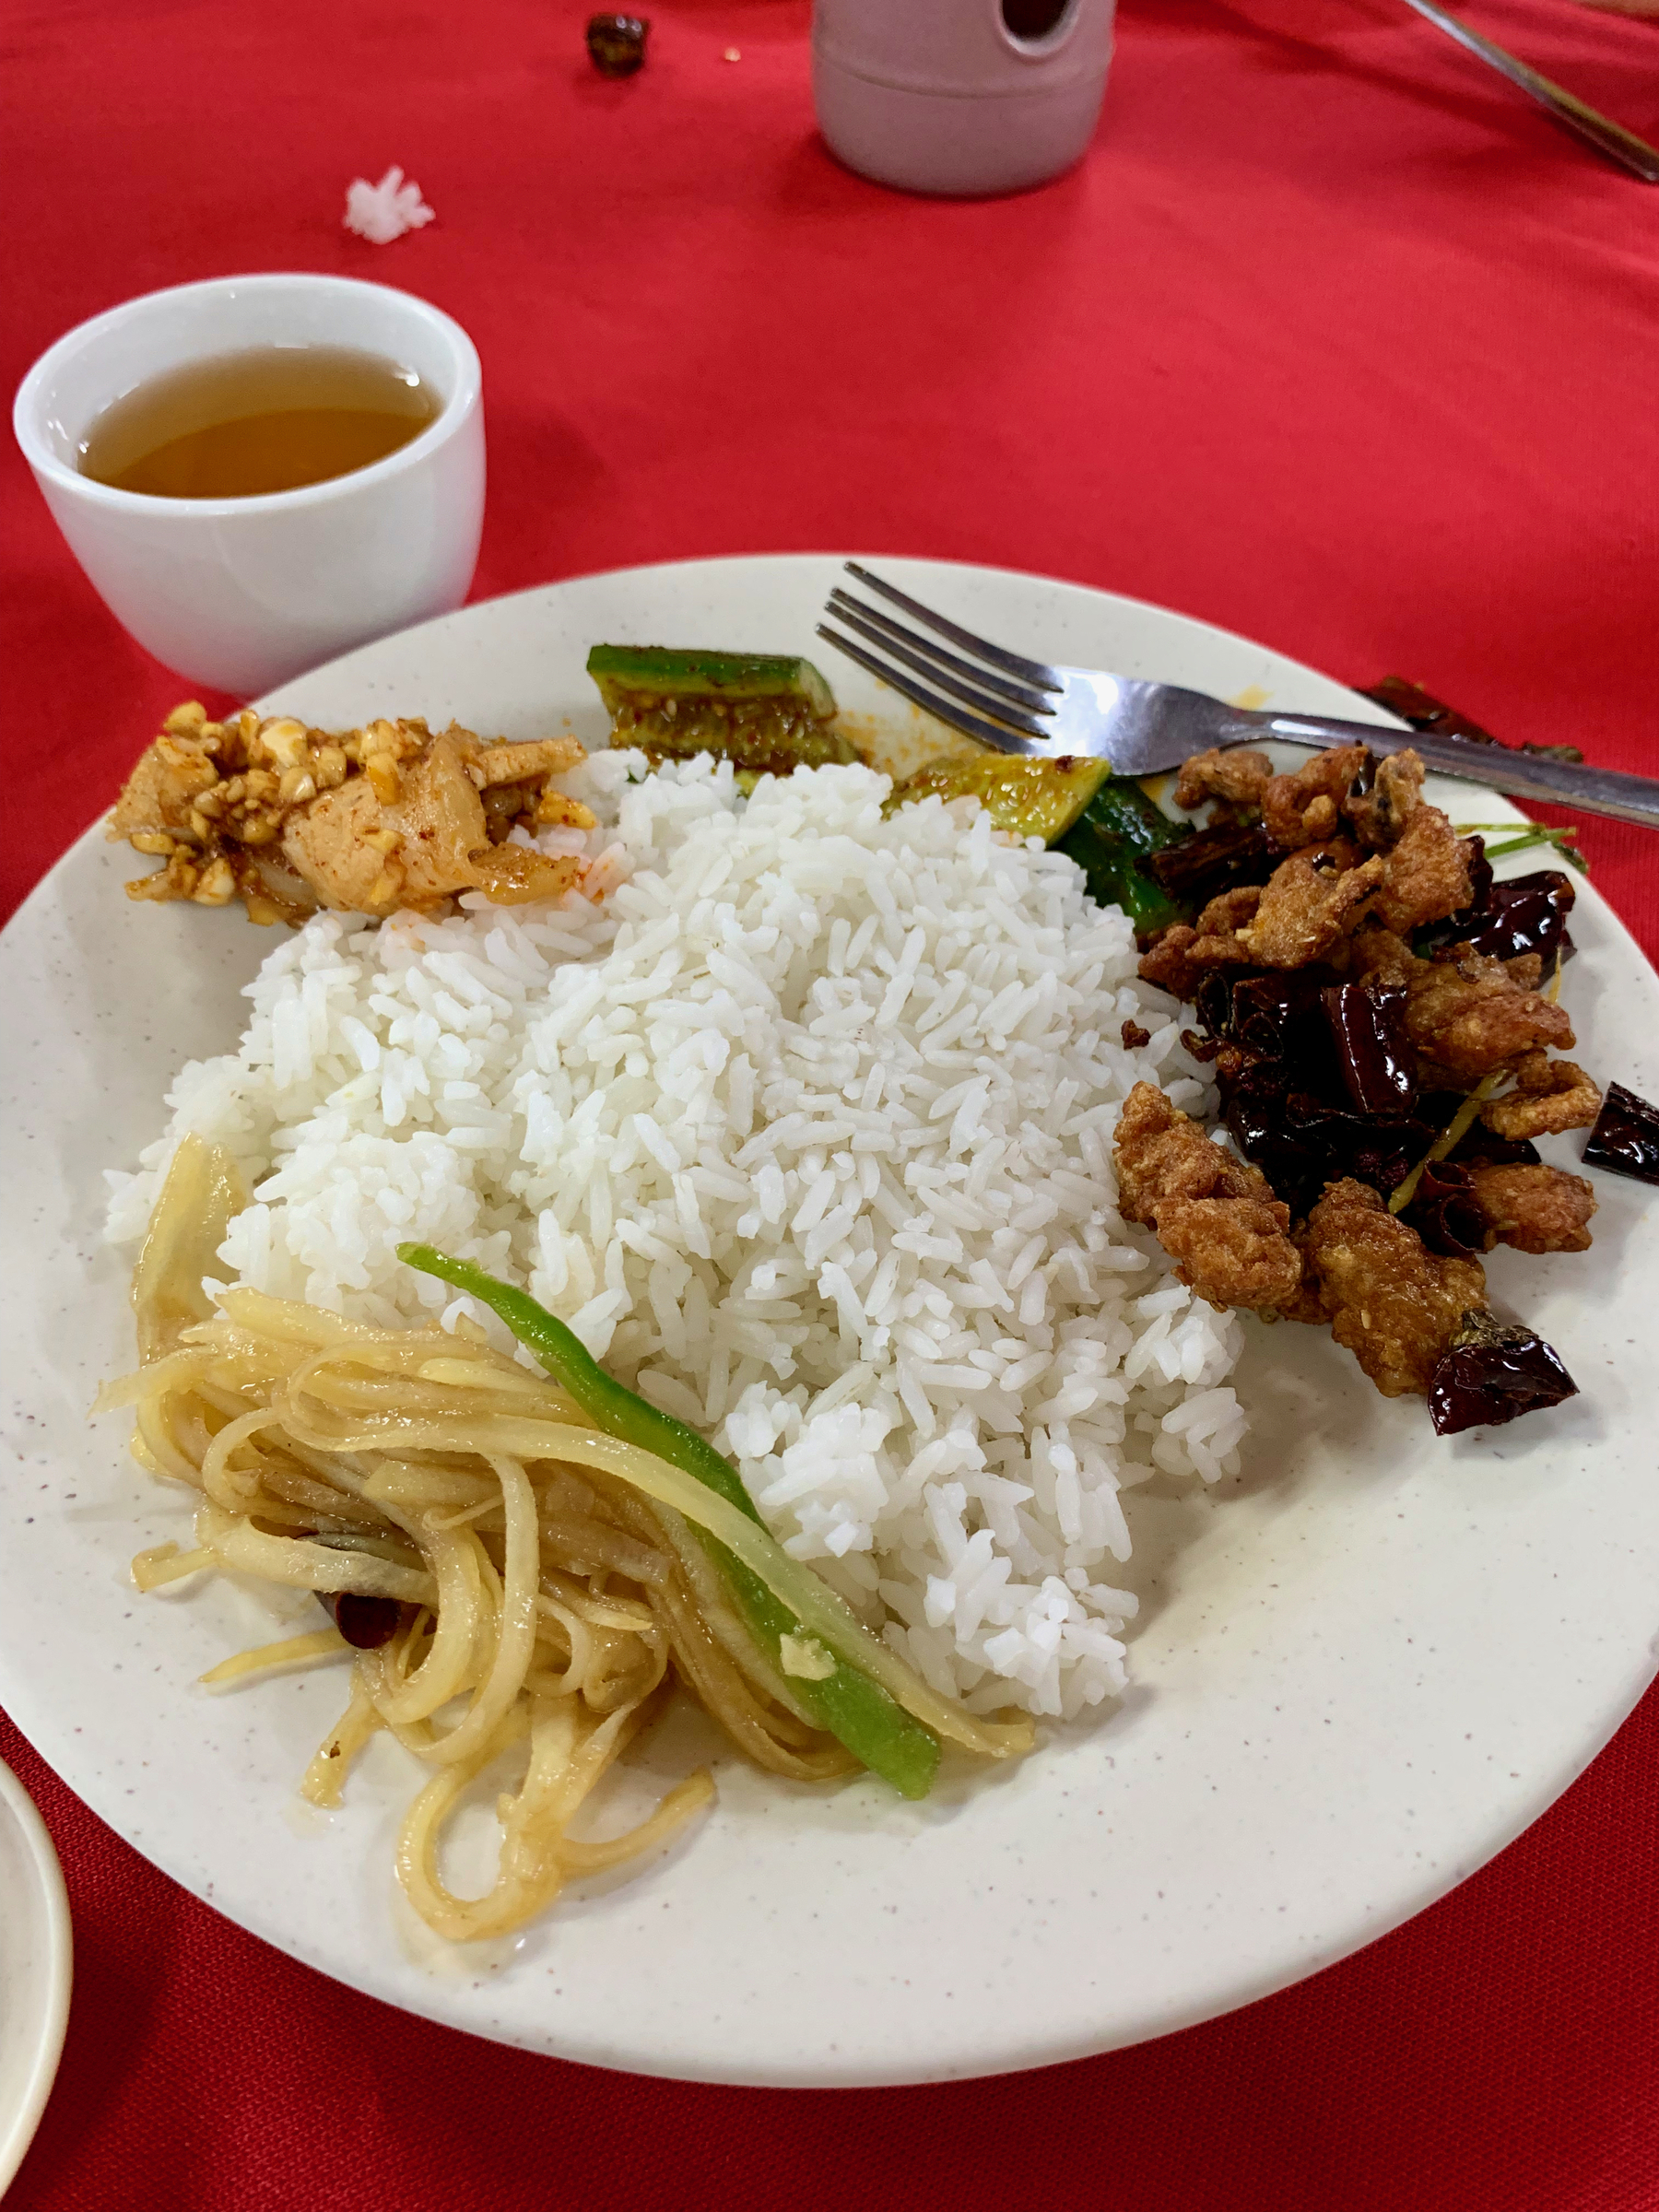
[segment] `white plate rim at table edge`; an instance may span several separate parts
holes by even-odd
[[[25,1857],[31,1880],[25,1894],[7,1885],[0,1898],[0,1990],[5,1992],[6,2020],[0,2023],[0,2053],[6,2069],[0,2073],[0,2198],[6,2194],[33,2140],[57,2072],[66,2030],[73,1977],[73,1945],[70,1912],[61,1867],[45,1823],[18,1775],[0,1762],[0,1829],[9,1830],[8,1841]],[[26,1949],[33,2013],[20,2021],[14,2012],[13,1959],[18,1947]]]
[[[1177,1577],[1162,1613],[1196,1636],[1217,1664],[1200,1684],[1191,1677],[1192,1650],[1153,1623],[1148,1653],[1157,1660],[1149,1679],[1087,1741],[1042,1756],[1035,1780],[985,1791],[972,1816],[993,1841],[998,1884],[967,1869],[962,1821],[971,1816],[946,1807],[934,1824],[906,1824],[862,1784],[841,1798],[840,1814],[798,1814],[787,1794],[760,1802],[740,1777],[722,1781],[734,1810],[717,1815],[709,1833],[671,1853],[630,1888],[556,1909],[546,1926],[499,1955],[459,1962],[423,1946],[385,1894],[392,1805],[371,1805],[335,1823],[343,1832],[296,1849],[288,1748],[302,1739],[307,1709],[290,1682],[206,1709],[184,1694],[205,1631],[193,1610],[136,1612],[137,1600],[121,1589],[114,1562],[150,1538],[154,1497],[117,1466],[123,1456],[114,1430],[76,1444],[67,1425],[67,1364],[60,1327],[40,1399],[60,1458],[79,1452],[76,1472],[105,1486],[104,1494],[59,1498],[49,1477],[28,1495],[46,1495],[60,1515],[31,1551],[13,1539],[14,1594],[32,1603],[21,1556],[80,1575],[78,1594],[120,1618],[148,1684],[142,1694],[110,1677],[109,1705],[127,1732],[120,1746],[72,1698],[53,1700],[50,1668],[30,1669],[0,1626],[0,1697],[48,1759],[135,1847],[231,1918],[293,1954],[387,2001],[503,2040],[601,2065],[707,2080],[826,2085],[950,2078],[1065,2060],[1193,2024],[1301,1979],[1419,1912],[1524,1830],[1598,1750],[1635,1702],[1655,1670],[1653,1614],[1622,1594],[1580,1683],[1512,1653],[1527,1687],[1507,1692],[1484,1676],[1477,1637],[1515,1634],[1487,1592],[1465,1637],[1461,1662],[1479,1683],[1482,1756],[1504,1768],[1477,1790],[1452,1762],[1405,1792],[1424,1797],[1429,1812],[1398,1802],[1413,1746],[1390,1735],[1375,1699],[1359,1706],[1381,1771],[1374,1778],[1358,1753],[1311,1734],[1301,1712],[1265,1723],[1281,1733],[1257,1753],[1260,1773],[1231,1754],[1211,1788],[1241,1824],[1237,1853],[1207,1900],[1197,1894],[1193,1860],[1166,1837],[1177,1896],[1166,1901],[1147,1855],[1156,1840],[1134,1827],[1134,1807],[1159,1799],[1146,1777],[1167,1760],[1159,1781],[1188,1825],[1203,1813],[1205,1776],[1182,1755],[1195,1731],[1226,1747],[1231,1723],[1256,1727],[1275,1652],[1216,1641],[1268,1602],[1251,1579],[1285,1547],[1286,1572],[1307,1572],[1291,1543],[1326,1547],[1320,1571],[1336,1577],[1371,1644],[1322,1643],[1315,1626],[1308,1647],[1340,1670],[1360,1657],[1374,1669],[1387,1601],[1344,1559],[1340,1534],[1318,1504],[1325,1472],[1265,1478],[1235,1500],[1219,1503],[1175,1565],[1207,1549],[1217,1590],[1187,1589]],[[448,688],[442,708],[514,735],[562,707],[587,711],[571,660],[595,635],[552,642],[560,623],[608,621],[644,641],[661,607],[663,620],[690,620],[704,606],[703,628],[678,641],[711,636],[721,623],[721,642],[812,652],[811,616],[839,568],[840,556],[765,555],[615,571],[483,604],[377,644],[282,688],[276,699],[318,719],[397,710],[386,687]],[[1363,1516],[1363,1535],[1380,1547],[1379,1577],[1414,1560],[1382,1505],[1409,1506],[1394,1519],[1446,1519],[1448,1543],[1465,1541],[1449,1525],[1453,1509],[1476,1515],[1468,1526],[1509,1542],[1502,1565],[1535,1599],[1548,1595],[1553,1575],[1527,1554],[1533,1540],[1559,1545],[1556,1508],[1571,1501],[1589,1525],[1600,1571],[1618,1581],[1623,1553],[1659,1562],[1659,1526],[1620,1457],[1646,1422],[1633,1402],[1652,1382],[1619,1368],[1560,1415],[1560,1450],[1499,1435],[1486,1460],[1441,1453],[1435,1489],[1418,1478],[1431,1459],[1416,1430],[1387,1432],[1410,1440],[1392,1460],[1375,1434],[1395,1416],[1364,1392],[1371,1429],[1342,1430],[1352,1389],[1336,1370],[1315,1370],[1320,1413],[1335,1408],[1335,1442],[1297,1435],[1296,1452],[1337,1453],[1344,1512]],[[967,565],[888,559],[884,567],[901,583],[1004,641],[1054,657],[1103,662],[1234,695],[1260,684],[1276,702],[1383,722],[1385,716],[1339,686],[1265,647],[1141,603],[1056,581]],[[61,861],[0,939],[0,973],[9,974],[22,947],[54,947],[71,963],[120,957],[98,947],[90,909],[77,938],[73,899],[107,899],[127,872],[99,841],[96,828]],[[140,910],[159,929],[147,971],[147,988],[160,994],[156,1028],[208,1018],[215,994],[221,1018],[235,985],[217,976],[227,962],[245,972],[253,957],[225,938],[181,937],[178,909]],[[291,1893],[275,1898],[180,1812],[170,1815],[142,1757],[199,1735],[204,1763],[183,1784],[257,1855],[265,1850],[264,1877],[292,1862]],[[1149,1904],[1155,1894],[1166,1905],[1150,1936],[1102,1908],[1083,1924],[1106,1947],[1083,1966],[1051,1925],[1051,1913],[1077,1909],[1090,1857],[1086,1838],[1113,1838],[1104,1861]],[[78,1243],[60,1258],[46,1249],[47,1306],[58,1288],[78,1283],[88,1310],[88,1344],[108,1324],[115,1269],[92,1248],[85,1193],[66,1197],[53,1234]],[[1659,1013],[1659,989],[1630,936],[1592,888],[1578,910],[1586,967],[1616,975],[1621,994],[1647,994]],[[1326,1777],[1354,1802],[1327,1807],[1298,1800],[1293,1822],[1302,1862],[1293,1874],[1269,1865],[1275,1853],[1248,1831],[1249,1807],[1278,1806],[1276,1775]],[[687,2018],[673,1972],[639,1977],[663,1985],[649,1992],[630,1983],[620,2006],[599,2005],[594,1978],[606,1942],[619,1944],[626,1960],[656,1968],[665,1929],[668,1952],[703,1992],[704,2013]],[[852,1941],[815,1932],[791,1863],[810,1870],[827,1911],[833,1900],[857,1914],[872,1911],[860,1873],[894,1886],[901,1912]],[[1613,1257],[1620,1286],[1633,1266],[1659,1296],[1659,1274],[1630,1234],[1647,1205],[1605,1180],[1597,1187],[1616,1231]],[[700,1855],[737,1943],[746,1925],[778,1928],[759,1948],[768,1954],[741,1971],[716,1944],[713,1925],[699,1926]],[[1427,1658],[1402,1663],[1429,1669],[1397,1694],[1436,1758],[1448,1753],[1433,1704],[1446,1690]],[[0,1110],[8,1135],[26,1126],[47,1197],[65,1174],[37,1102],[29,1120],[11,1099]],[[223,1049],[234,1041],[212,1025],[182,1046],[169,1027],[166,1041],[137,1031],[125,1048],[171,1072],[187,1050]],[[980,1924],[1005,1947],[993,1966],[950,1954],[968,1899]],[[76,1050],[97,1053],[74,1007],[54,1006],[47,1031],[72,1060]],[[215,1759],[241,1759],[246,1786],[264,1791],[258,1819],[226,1796]],[[123,1126],[154,1135],[160,1126],[158,1094],[140,1108],[107,1100],[99,1109]],[[1577,1284],[1542,1293],[1556,1335],[1587,1302]],[[41,1345],[49,1324],[14,1288],[7,1324]],[[746,1894],[740,1855],[759,1850],[780,1891]],[[855,711],[875,708],[877,690],[837,666],[837,695]],[[1602,1491],[1589,1488],[1586,1469],[1617,1491],[1618,1513],[1605,1531],[1594,1523]],[[73,1069],[41,1077],[73,1119]],[[172,978],[161,955],[166,947],[186,947],[196,970]],[[924,1878],[948,1895],[957,1918],[941,1924],[935,1900],[919,1895]],[[1065,1868],[1065,1896],[1046,1896],[1041,1871],[1046,1860]],[[1247,1606],[1224,1625],[1203,1625],[1226,1596]],[[845,1861],[837,1855],[836,1823],[863,1839]],[[526,692],[543,681],[564,686],[545,710]],[[1113,1796],[1113,1776],[1128,1770],[1144,1794]],[[1351,1896],[1337,1877],[1337,1861],[1358,1853]],[[1560,1594],[1576,1627],[1590,1618],[1579,1595]],[[1512,809],[1482,794],[1480,818],[1507,818]],[[1020,1821],[1037,1822],[1047,1852],[1028,1847]],[[1262,1922],[1284,1871],[1278,1924]],[[131,1139],[112,1140],[97,1164],[115,1164]],[[1301,1616],[1266,1616],[1279,1639]],[[1317,1581],[1297,1585],[1305,1606],[1321,1603]],[[1412,1860],[1413,1822],[1433,1844]],[[1527,1263],[1553,1286],[1561,1263]],[[787,609],[789,638],[762,633]],[[672,1919],[653,1924],[646,1907],[653,1898]],[[1068,1772],[1088,1806],[1069,1807]],[[1312,1357],[1298,1347],[1272,1372]],[[1659,1076],[1640,1046],[1641,1081]],[[1116,1810],[1104,1831],[1079,1824]],[[821,2024],[808,2026],[803,2007],[817,2004]],[[795,1945],[795,1965],[771,1956]],[[1402,1585],[1403,1622],[1416,1600]],[[90,1266],[98,1288],[89,1298],[83,1271]],[[1030,1968],[1020,1963],[1020,1943],[1031,1946]]]

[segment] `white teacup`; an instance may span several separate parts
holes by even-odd
[[[247,698],[339,653],[462,604],[476,567],[484,505],[485,455],[479,357],[461,326],[422,300],[377,284],[310,274],[272,274],[214,279],[143,296],[81,324],[52,347],[25,376],[14,406],[14,431],[50,509],[86,573],[121,623],[155,656],[191,679]],[[118,490],[80,473],[78,449],[98,415],[141,382],[190,362],[272,343],[331,345],[375,353],[415,370],[441,402],[438,417],[411,442],[361,470],[297,489],[247,498],[175,499]]]

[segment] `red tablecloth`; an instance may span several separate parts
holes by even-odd
[[[135,290],[231,270],[294,266],[367,274],[429,295],[468,324],[483,353],[494,470],[480,594],[584,570],[693,554],[853,545],[1024,566],[1140,594],[1237,628],[1354,680],[1410,674],[1511,738],[1576,739],[1595,759],[1654,768],[1659,196],[1604,168],[1391,0],[1131,0],[1100,139],[1080,171],[1040,194],[972,206],[899,199],[841,172],[813,135],[802,0],[660,0],[648,71],[618,86],[589,71],[575,0],[473,0],[466,7],[296,0],[276,8],[16,0],[8,17],[6,368],[12,379],[62,328]],[[1615,2212],[1659,2206],[1659,1699],[1651,1698],[1581,1782],[1503,1857],[1409,1927],[1302,1987],[1205,2029],[1055,2073],[947,2088],[795,2096],[633,2082],[487,2046],[351,1995],[240,1933],[159,1877],[87,1812],[3,1723],[0,1737],[59,1839],[76,1918],[78,1983],[61,2081],[11,2201],[34,2212],[212,2207],[959,2206],[966,2212],[1061,2194],[1088,2206]],[[81,580],[11,452],[4,463],[3,883],[9,905],[97,812],[181,687],[121,634]],[[1470,0],[1483,26],[1634,127],[1659,138],[1659,29],[1547,0]],[[397,161],[419,180],[441,219],[384,250],[340,229],[344,185]],[[1594,823],[1583,839],[1602,884],[1652,951],[1659,939],[1659,844]]]

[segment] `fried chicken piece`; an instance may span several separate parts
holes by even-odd
[[[1249,885],[1218,894],[1199,913],[1195,926],[1177,924],[1163,930],[1139,961],[1140,978],[1191,1002],[1203,975],[1214,968],[1251,964],[1254,957],[1240,937],[1241,927],[1253,919],[1262,900],[1262,887]]]
[[[1159,1205],[1154,1226],[1162,1247],[1175,1263],[1177,1275],[1215,1309],[1242,1308],[1274,1311],[1296,1294],[1300,1272],[1297,1253],[1288,1236],[1289,1209],[1277,1200],[1229,1197],[1216,1199],[1163,1201]]]
[[[1382,758],[1378,764],[1374,782],[1370,792],[1349,796],[1341,809],[1363,844],[1373,850],[1387,850],[1395,844],[1420,801],[1426,771],[1420,757],[1412,747]]]
[[[403,907],[428,912],[462,890],[478,888],[501,904],[562,893],[582,872],[582,861],[549,857],[527,847],[492,842],[481,792],[536,772],[537,745],[500,747],[509,758],[498,764],[470,733],[453,728],[429,740],[397,773],[396,796],[383,800],[371,775],[365,775],[321,796],[288,822],[281,843],[284,858],[328,907],[384,916]],[[560,741],[549,741],[557,759]]]
[[[389,898],[376,901],[375,888],[385,872],[388,854],[397,849],[394,832],[386,843],[370,844],[369,838],[382,834],[383,818],[381,804],[368,781],[359,779],[341,791],[325,794],[313,810],[300,811],[289,819],[282,840],[282,856],[322,904],[371,912],[390,912],[396,905],[403,877],[388,878]]]
[[[1275,842],[1287,851],[1296,851],[1306,845],[1329,839],[1336,830],[1340,814],[1337,802],[1330,794],[1315,793],[1304,802],[1296,794],[1294,778],[1282,775],[1274,778],[1265,789],[1262,801],[1264,823]]]
[[[1494,1134],[1508,1140],[1525,1140],[1594,1124],[1601,1109],[1601,1090],[1582,1068],[1569,1060],[1550,1061],[1543,1051],[1525,1053],[1515,1065],[1516,1088],[1489,1103],[1479,1116],[1484,1125]]]
[[[1294,787],[1295,777],[1280,773],[1272,778],[1262,793],[1263,824],[1275,842],[1287,851],[1296,851],[1311,841],[1303,827],[1304,807],[1297,802]]]
[[[1565,1010],[1535,992],[1518,986],[1500,962],[1473,955],[1458,964],[1428,963],[1429,973],[1407,983],[1406,1027],[1426,1074],[1449,1078],[1453,1087],[1471,1088],[1485,1076],[1513,1064],[1523,1053],[1545,1044],[1571,1046],[1576,1039]]]
[[[1300,1248],[1302,1232],[1299,1230],[1292,1240],[1299,1245],[1299,1257],[1303,1259],[1301,1278],[1296,1295],[1277,1309],[1279,1318],[1312,1325],[1324,1325],[1328,1320],[1318,1278],[1308,1265]]]
[[[1415,957],[1409,946],[1393,933],[1373,925],[1362,928],[1352,939],[1350,948],[1351,973],[1354,979],[1408,987],[1414,971],[1430,964]]]
[[[1517,982],[1500,961],[1472,954],[1453,963],[1419,960],[1396,935],[1379,928],[1361,931],[1351,942],[1351,971],[1357,979],[1403,983],[1406,990],[1406,1028],[1425,1081],[1435,1087],[1470,1090],[1486,1076],[1513,1065],[1525,1054],[1544,1045],[1571,1047],[1575,1038],[1565,1009]]]
[[[1273,1195],[1259,1168],[1211,1141],[1199,1124],[1172,1105],[1165,1094],[1154,1085],[1141,1080],[1133,1087],[1122,1110],[1113,1144],[1120,1212],[1126,1220],[1153,1226],[1156,1206],[1169,1199],[1193,1200],[1236,1195],[1260,1199]]]
[[[214,759],[182,737],[165,733],[145,750],[121,792],[110,821],[110,837],[132,841],[140,852],[157,851],[159,846],[140,840],[165,839],[170,852],[172,839],[189,834],[197,800],[220,781]]]
[[[109,834],[165,860],[163,871],[127,887],[133,898],[223,904],[240,893],[253,920],[299,922],[321,904],[382,916],[406,904],[429,911],[470,887],[504,900],[554,895],[580,877],[582,864],[514,845],[508,859],[500,858],[513,825],[551,820],[590,829],[594,819],[584,806],[547,789],[547,779],[584,758],[582,746],[570,737],[490,745],[456,726],[434,737],[422,720],[381,720],[336,737],[286,715],[263,719],[249,710],[223,724],[210,723],[197,702],[179,708],[135,768],[112,817]]]
[[[1263,788],[1259,801],[1267,832],[1285,851],[1293,853],[1307,844],[1329,839],[1336,830],[1341,804],[1370,757],[1365,746],[1356,743],[1329,748],[1314,756],[1294,775],[1274,775]]]
[[[471,880],[465,861],[468,851],[487,841],[487,824],[477,790],[466,776],[459,745],[446,733],[404,770],[394,770],[394,798],[383,800],[370,776],[356,778],[289,817],[280,842],[284,858],[327,908],[384,915],[406,904],[417,908],[434,905]]]
[[[1470,1170],[1471,1189],[1495,1241],[1531,1254],[1587,1250],[1593,1241],[1587,1224],[1598,1206],[1590,1181],[1547,1164],[1490,1164]]]
[[[1182,1001],[1192,1002],[1204,974],[1213,968],[1253,964],[1253,956],[1236,935],[1202,935],[1185,924],[1173,924],[1163,930],[1138,961],[1139,979],[1167,991]]]
[[[1485,1309],[1485,1274],[1478,1262],[1438,1257],[1429,1253],[1413,1229],[1390,1213],[1376,1191],[1349,1178],[1328,1184],[1297,1238],[1307,1278],[1317,1285],[1322,1315],[1330,1321],[1335,1340],[1352,1351],[1382,1395],[1427,1394],[1437,1364],[1456,1335],[1467,1311]]]
[[[250,712],[225,724],[210,724],[198,701],[178,707],[134,768],[112,811],[105,834],[111,841],[128,841],[137,852],[162,859],[161,870],[126,884],[126,896],[135,900],[225,905],[240,894],[253,923],[302,922],[314,909],[311,895],[271,855],[276,830],[271,810],[279,805],[287,764],[259,742],[262,727],[281,734],[301,726],[280,717],[265,725]],[[316,761],[316,775],[334,776],[335,755]],[[340,754],[337,773],[346,772],[346,756]]]
[[[1361,742],[1352,741],[1322,750],[1309,758],[1293,780],[1299,794],[1325,794],[1340,801],[1363,773],[1371,758],[1369,747]]]
[[[575,739],[567,737],[511,742],[500,740],[486,744],[474,739],[469,757],[469,772],[480,790],[509,783],[542,782],[547,775],[562,772],[579,764],[585,756],[585,748]]]
[[[1354,867],[1336,866],[1334,854],[1300,851],[1280,865],[1265,887],[1254,919],[1237,934],[1250,959],[1262,965],[1289,970],[1321,959],[1357,928],[1382,880],[1385,863],[1375,856]]]
[[[518,904],[557,896],[579,885],[586,873],[586,863],[582,857],[570,855],[549,856],[525,845],[505,842],[477,848],[467,855],[471,887],[482,891],[494,904]]]
[[[1152,1226],[1183,1281],[1213,1306],[1275,1309],[1295,1298],[1300,1277],[1300,1260],[1288,1235],[1290,1216],[1255,1166],[1218,1146],[1155,1087],[1144,1082],[1135,1085],[1123,1109],[1114,1143],[1120,1207],[1124,1218]]]
[[[1438,807],[1420,803],[1411,810],[1384,860],[1382,884],[1372,911],[1384,926],[1403,935],[1430,922],[1441,920],[1468,907],[1473,898],[1467,841],[1458,837],[1448,817]]]
[[[1197,917],[1195,927],[1199,937],[1234,935],[1253,918],[1261,902],[1263,886],[1243,886],[1220,893],[1207,903]]]
[[[1176,806],[1192,810],[1212,796],[1233,806],[1259,806],[1262,791],[1275,772],[1266,754],[1252,749],[1212,749],[1187,759],[1181,769],[1174,794]]]

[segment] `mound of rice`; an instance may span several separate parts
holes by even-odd
[[[469,1308],[394,1259],[395,1243],[418,1236],[529,1286],[629,1384],[714,1438],[789,1550],[816,1563],[930,1680],[982,1711],[1011,1703],[1068,1718],[1124,1687],[1130,1543],[1119,1493],[1156,1473],[1210,1480],[1233,1470],[1245,1421],[1227,1379],[1240,1348],[1239,1323],[1192,1299],[1148,1236],[1116,1214],[1110,1144],[1120,1100],[1144,1077],[1189,1107],[1203,1098],[1202,1074],[1180,1048],[1174,1005],[1135,982],[1133,937],[1122,913],[1095,907],[1067,858],[1001,839],[973,804],[929,799],[884,820],[885,778],[853,766],[764,782],[747,802],[707,758],[648,772],[638,754],[603,753],[563,780],[599,817],[598,830],[549,832],[546,849],[588,851],[603,897],[505,910],[471,894],[452,920],[322,915],[274,949],[249,992],[254,1012],[238,1053],[186,1067],[170,1096],[173,1122],[136,1175],[112,1174],[111,1238],[138,1237],[177,1136],[194,1130],[231,1148],[258,1189],[220,1253],[229,1277],[382,1324]],[[1139,1051],[1120,1042],[1126,1018],[1152,1032]]]

